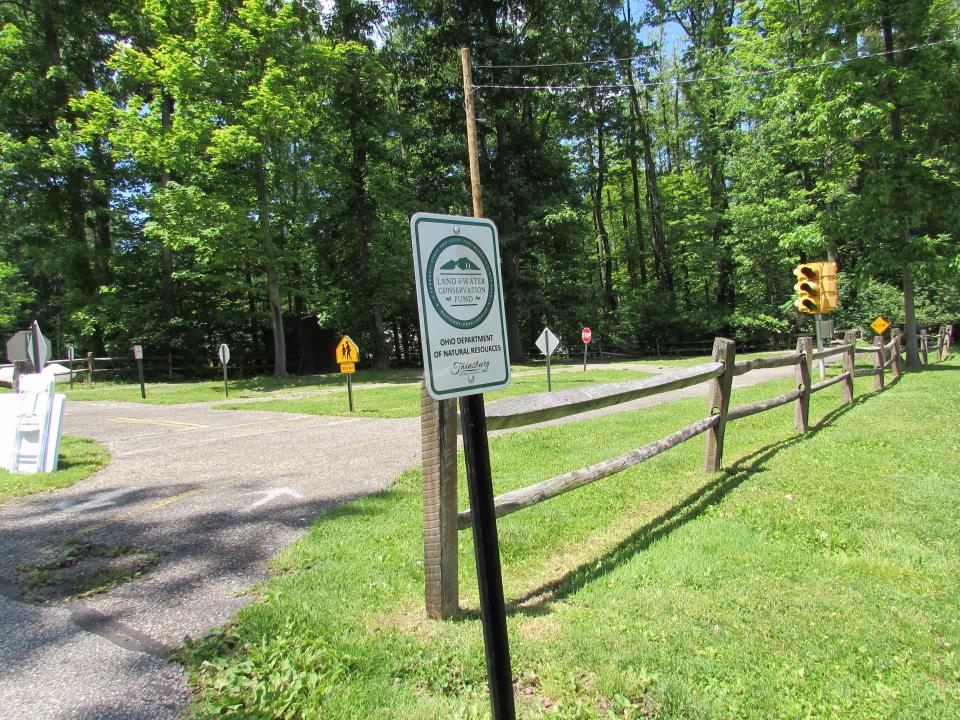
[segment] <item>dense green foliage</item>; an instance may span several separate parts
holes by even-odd
[[[816,393],[811,400],[811,432],[797,435],[791,405],[728,424],[725,439],[725,471],[709,478],[702,474],[703,442],[695,439],[627,471],[497,520],[519,717],[588,720],[655,718],[946,718],[960,715],[957,576],[960,571],[960,530],[955,511],[960,492],[949,458],[960,449],[956,428],[960,418],[960,364],[954,359],[872,393],[872,378],[857,379],[855,405],[842,406],[836,386]],[[274,563],[277,574],[224,632],[187,647],[185,658],[198,688],[195,717],[480,718],[490,717],[471,534],[458,537],[463,618],[454,622],[423,619],[422,490],[419,469],[401,476],[395,489],[332,509]],[[506,492],[655,440],[704,415],[703,397],[575,423],[507,434],[490,440],[495,492]],[[787,391],[791,379],[733,391],[734,406]]]
[[[5,334],[37,317],[59,348],[71,341],[83,352],[119,352],[138,341],[150,356],[169,353],[207,359],[218,342],[227,341],[249,366],[267,360],[279,376],[296,367],[295,320],[312,314],[330,332],[350,332],[376,366],[416,363],[418,341],[407,223],[413,211],[470,212],[459,47],[472,47],[485,211],[500,227],[511,352],[521,359],[546,322],[569,342],[585,323],[605,342],[636,349],[664,340],[724,333],[746,342],[765,342],[811,326],[790,306],[795,262],[836,257],[844,274],[843,323],[861,325],[882,311],[906,323],[936,323],[960,316],[958,225],[960,214],[960,57],[957,4],[951,0],[815,0],[808,2],[649,0],[638,5],[607,0],[395,0],[388,4],[355,0],[22,0],[0,4],[0,326]]]

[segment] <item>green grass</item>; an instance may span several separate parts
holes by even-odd
[[[136,402],[151,404],[176,404],[224,400],[224,382],[220,379],[212,381],[192,382],[146,383],[146,399],[141,398],[139,383],[124,384],[112,383],[96,384],[91,389],[78,382],[72,390],[64,383],[58,384],[58,391],[65,392],[69,400],[96,400]],[[228,379],[229,399],[242,398],[270,397],[330,390],[344,383],[343,375],[336,373],[322,375],[292,376],[283,379],[261,376],[244,380]],[[355,375],[355,382],[396,384],[419,382],[420,370],[410,369],[394,370],[362,370]]]
[[[633,469],[498,521],[519,714],[522,718],[943,718],[960,716],[960,522],[955,511],[960,499],[955,460],[960,449],[960,364],[955,360],[923,374],[909,375],[883,393],[871,393],[872,378],[858,379],[856,404],[841,407],[838,386],[813,396],[810,434],[796,435],[790,405],[728,425],[725,472],[709,477],[700,472],[704,442],[696,439]],[[278,575],[261,588],[262,600],[244,609],[227,630],[188,647],[183,655],[196,690],[196,717],[485,718],[489,713],[470,534],[459,534],[462,619],[450,623],[424,620],[420,471],[404,473],[393,490],[334,508],[273,564]],[[662,436],[704,415],[702,398],[630,413],[498,437],[491,441],[495,489],[498,493],[603,459]],[[792,383],[780,381],[736,392],[734,405],[781,393]]]
[[[420,385],[400,385],[371,387],[353,386],[354,415],[385,418],[412,417],[420,414]],[[341,380],[341,390],[335,393],[316,394],[299,398],[270,400],[262,402],[218,405],[217,409],[259,410],[324,415],[350,416],[345,382]],[[604,366],[586,371],[568,370],[552,373],[551,379],[554,390],[571,389],[588,385],[617,382],[645,378],[648,374],[633,370],[617,369]],[[514,375],[507,389],[484,395],[490,401],[506,397],[546,391],[547,387],[546,370],[535,374]]]
[[[90,440],[69,436],[62,436],[58,469],[50,473],[20,474],[0,470],[0,505],[20,496],[62,488],[83,480],[104,466],[110,459],[109,453],[102,445]]]

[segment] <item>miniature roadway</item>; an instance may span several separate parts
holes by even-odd
[[[77,401],[67,403],[64,433],[101,441],[113,455],[106,468],[72,487],[12,501],[0,507],[0,537],[4,538],[0,567],[0,717],[4,719],[157,720],[183,717],[190,699],[185,673],[169,656],[188,637],[201,638],[254,599],[255,586],[269,577],[269,560],[303,534],[329,506],[389,488],[397,474],[419,462],[419,418],[381,419],[313,416],[257,411],[219,411],[207,404],[169,405]],[[71,538],[106,547],[137,546],[158,554],[157,564],[141,577],[96,596],[37,604],[25,597],[20,567],[49,561]],[[706,393],[705,384],[631,402],[607,411],[617,412]],[[756,371],[735,379],[737,387],[787,375],[788,371]]]

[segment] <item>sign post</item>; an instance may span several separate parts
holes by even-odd
[[[559,345],[559,340],[549,328],[545,328],[536,341],[537,346],[546,357],[547,369],[548,392],[552,392],[551,369],[550,357]]]
[[[133,356],[137,363],[138,373],[141,392],[141,396],[144,400],[146,398],[144,381],[143,366],[142,367],[143,351],[141,345],[135,345],[131,348],[132,350]]]
[[[504,388],[511,382],[497,229],[491,221],[479,218],[418,213],[410,219],[426,390],[436,401],[459,397],[483,630],[491,703],[495,720],[514,720],[515,708],[485,414],[483,392]]]
[[[228,371],[227,366],[230,359],[230,348],[225,344],[220,344],[218,351],[218,356],[223,369],[223,376],[225,397],[229,397],[228,388]]]
[[[341,373],[347,376],[348,401],[349,411],[353,413],[354,409],[352,394],[352,376],[355,372],[355,365],[358,358],[359,350],[358,346],[349,336],[345,335],[341,339],[337,345],[336,358]]]
[[[74,375],[73,364],[75,357],[75,348],[71,345],[67,345],[67,355],[69,367],[69,378],[70,388],[73,389]]]
[[[581,334],[582,341],[584,345],[584,356],[583,371],[585,372],[587,369],[587,355],[588,345],[592,339],[592,330],[588,327],[584,327]]]

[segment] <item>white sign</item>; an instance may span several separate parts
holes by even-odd
[[[132,350],[134,359],[138,360],[142,360],[143,356],[143,351],[141,345],[133,345]]]
[[[492,391],[506,387],[511,382],[497,229],[492,221],[477,218],[418,213],[411,218],[411,232],[426,383],[429,394],[438,400]]]
[[[75,358],[75,350],[74,346],[70,345],[68,346],[67,347],[67,356],[68,360],[73,361]]]
[[[20,392],[0,395],[0,467],[9,471],[26,473],[51,472],[57,469],[65,395],[54,393],[54,380],[50,373],[21,375],[19,381]]]
[[[225,344],[221,344],[218,350],[218,354],[221,364],[225,366],[229,363],[230,357],[230,351],[229,347]]]
[[[560,341],[549,328],[546,328],[537,339],[535,344],[545,356],[549,356],[556,350],[559,345]]]

